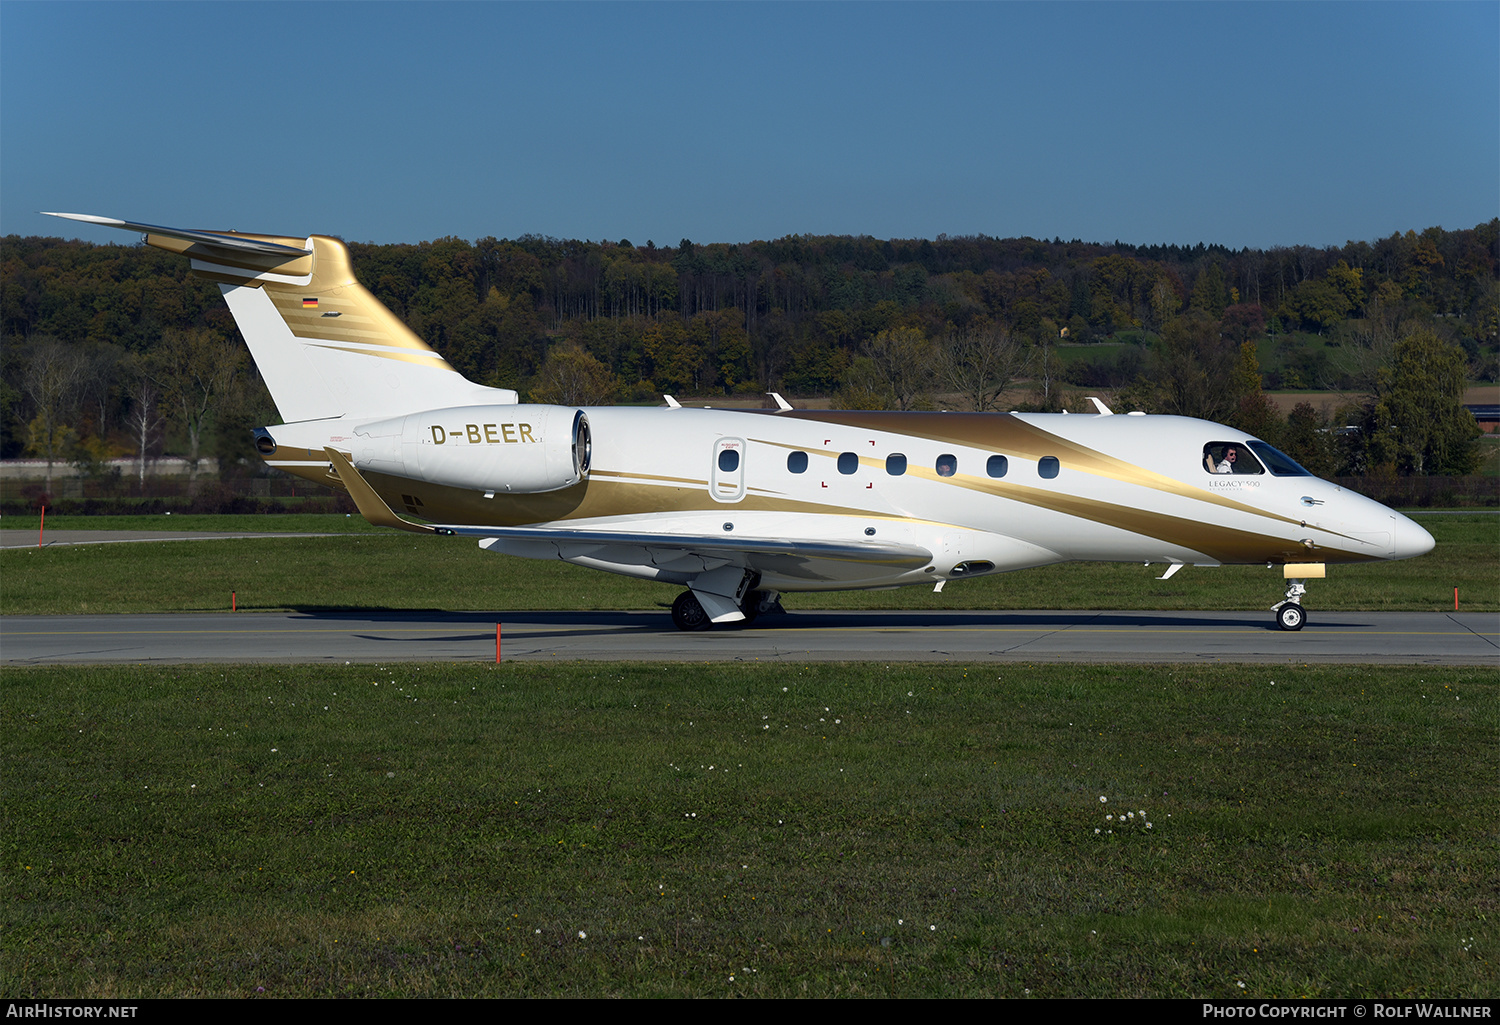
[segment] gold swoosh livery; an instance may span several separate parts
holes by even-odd
[[[778,410],[592,407],[520,404],[513,390],[482,387],[465,379],[357,282],[346,247],[336,239],[168,228],[86,215],[55,215],[144,233],[147,244],[189,257],[193,273],[218,283],[286,423],[257,430],[256,446],[270,466],[347,491],[371,523],[426,534],[475,536],[485,549],[683,584],[672,618],[684,630],[745,621],[774,606],[779,592],[929,584],[1073,559],[1166,563],[1168,577],[1186,564],[1259,563],[1281,567],[1290,584],[1276,617],[1285,630],[1303,626],[1303,579],[1321,577],[1328,563],[1407,558],[1431,550],[1431,535],[1404,516],[1310,474],[1259,440],[1221,424],[1176,417],[1113,414],[1096,400],[1097,413],[1081,415],[797,411],[777,397]],[[1229,447],[1241,454],[1236,473],[1212,472]]]

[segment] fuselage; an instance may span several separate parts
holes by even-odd
[[[1410,557],[1431,550],[1431,535],[1405,516],[1286,462],[1255,458],[1250,445],[1269,447],[1235,429],[1205,421],[1170,416],[771,411],[587,406],[584,467],[570,480],[561,452],[577,461],[576,409],[516,404],[427,411],[378,428],[326,420],[268,428],[279,449],[267,461],[314,479],[327,480],[324,444],[343,451],[393,509],[441,523],[659,534],[663,536],[903,543],[932,553],[926,564],[863,562],[755,566],[764,588],[785,591],[904,585],[1077,560],[1215,564],[1339,563]],[[501,540],[485,547],[661,579],[689,579],[691,574],[644,559],[551,541]],[[1229,445],[1243,453],[1235,472],[1216,472],[1213,456]],[[523,478],[530,490],[516,491],[511,480]]]

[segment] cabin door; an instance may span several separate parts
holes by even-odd
[[[732,504],[741,500],[745,493],[745,465],[746,443],[742,438],[720,438],[715,443],[712,453],[710,480],[710,492],[715,501]]]

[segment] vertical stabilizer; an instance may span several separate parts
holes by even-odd
[[[468,381],[356,281],[347,248],[339,240],[322,236],[301,238],[167,228],[86,215],[57,214],[75,220],[144,232],[146,244],[190,257],[193,274],[218,283],[284,422],[342,417],[359,418],[395,416],[424,409],[466,405],[516,403],[513,390],[487,388]]]

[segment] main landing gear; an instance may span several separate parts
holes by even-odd
[[[712,623],[708,614],[690,589],[681,593],[673,602],[671,613],[674,624],[679,630],[691,632],[711,629]]]
[[[709,615],[693,591],[688,590],[681,593],[674,601],[672,607],[672,618],[675,626],[680,630],[691,632],[709,630],[714,625]],[[744,618],[728,625],[738,627],[748,626],[763,612],[783,612],[777,591],[749,591],[740,604],[740,610]]]
[[[1301,603],[1301,598],[1307,591],[1302,579],[1291,579],[1283,601],[1272,607],[1278,626],[1284,631],[1298,631],[1305,625],[1307,617],[1306,612]]]

